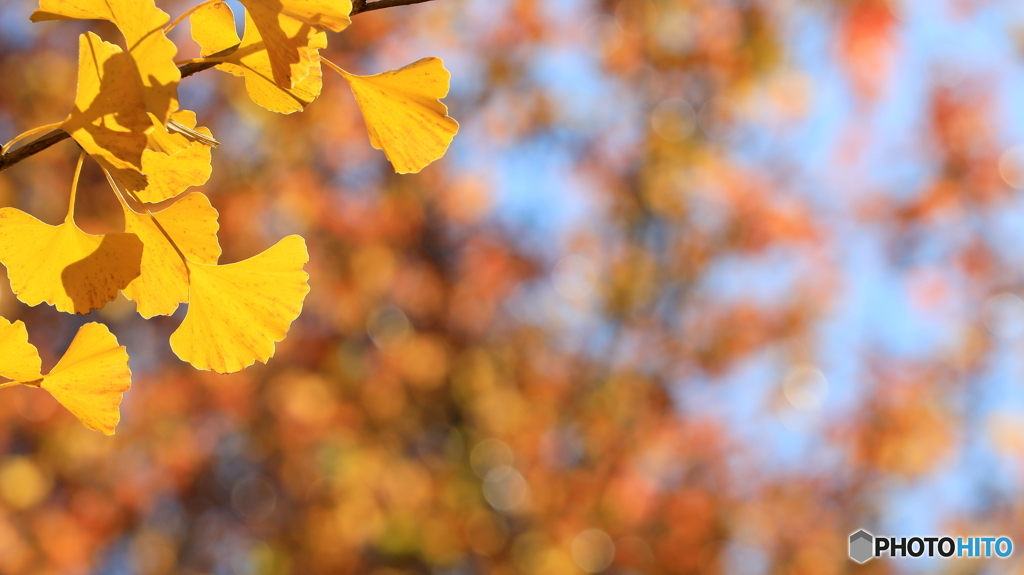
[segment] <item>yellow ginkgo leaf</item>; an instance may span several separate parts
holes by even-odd
[[[125,231],[136,234],[144,245],[141,263],[141,274],[122,291],[126,297],[136,302],[138,312],[147,319],[156,315],[171,315],[177,308],[179,303],[187,302],[189,297],[188,274],[184,258],[204,264],[217,264],[221,251],[217,237],[218,228],[218,214],[205,195],[194,191],[160,212],[140,214],[136,212],[119,196],[125,216]]]
[[[6,266],[12,289],[21,301],[31,306],[46,302],[65,312],[84,314],[115,299],[119,291],[139,276],[143,245],[136,235],[129,233],[94,235],[85,233],[74,223],[74,208],[80,174],[85,155],[84,151],[79,159],[73,180],[69,209],[63,224],[54,226],[42,222],[30,215],[14,208],[0,208],[0,262]]]
[[[134,234],[119,233],[102,235],[94,235],[83,232],[70,218],[60,225],[51,226],[22,211],[12,208],[2,208],[0,212],[0,262],[6,266],[12,289],[20,301],[32,306],[45,302],[64,312],[82,314],[101,307],[116,298],[118,292],[139,276],[143,244]]]
[[[37,349],[29,343],[27,331],[24,323],[20,321],[12,323],[4,318],[0,317],[0,376],[18,382],[31,382],[41,378],[41,361]]]
[[[350,0],[240,0],[247,10],[264,42],[270,63],[274,82],[281,88],[291,89],[307,77],[316,61],[316,56],[309,48],[318,42],[317,33],[323,29],[338,32],[346,28],[351,22],[349,17],[352,6]]]
[[[81,327],[65,354],[49,374],[44,377],[40,385],[81,421],[88,428],[112,436],[120,419],[119,407],[124,393],[131,386],[131,372],[128,365],[129,358],[124,347],[119,345],[116,338],[103,324],[89,323]]]
[[[226,2],[215,2],[210,4],[205,4],[196,9],[189,18],[192,39],[201,47],[201,55],[205,57],[240,45],[241,41],[237,33],[233,11]]]
[[[130,77],[141,84],[146,108],[158,117],[161,123],[165,123],[178,108],[177,86],[181,78],[180,72],[173,62],[178,48],[165,36],[164,27],[169,21],[169,15],[158,8],[153,0],[40,0],[40,8],[31,15],[32,22],[74,19],[98,19],[107,20],[115,24],[124,36],[133,65],[133,73]]]
[[[348,80],[364,118],[372,146],[383,151],[398,173],[416,173],[445,154],[460,125],[449,116],[447,107],[438,100],[448,95],[450,75],[439,58],[425,58],[400,69],[371,76],[359,76],[353,75],[324,60]]]
[[[80,36],[78,89],[73,110],[62,126],[82,148],[130,189],[136,190],[145,188],[146,180],[141,173],[143,152],[147,145],[146,131],[152,129],[152,122],[146,113],[140,87],[133,79],[132,65],[127,55],[117,46],[103,41],[92,32]]]
[[[322,71],[319,62],[319,50],[327,46],[326,32],[317,32],[311,36],[307,48],[310,52],[311,63],[307,76],[291,88],[282,88],[275,82],[269,53],[264,47],[264,42],[251,15],[247,12],[243,38],[239,41],[235,28],[234,18],[230,7],[222,1],[199,8],[190,18],[193,39],[201,46],[203,57],[237,45],[238,49],[223,59],[224,63],[216,66],[222,70],[244,78],[247,92],[254,102],[271,111],[286,114],[303,111],[304,107],[317,98],[322,90]]]
[[[239,371],[257,361],[266,362],[275,353],[275,343],[283,340],[291,324],[300,314],[304,299],[309,290],[308,274],[302,269],[309,259],[305,244],[301,236],[289,236],[259,255],[237,263],[226,265],[207,265],[189,262],[190,282],[188,313],[182,323],[170,338],[171,347],[178,357],[199,369],[228,373]]]
[[[190,187],[204,185],[212,174],[210,146],[198,141],[190,141],[184,136],[178,133],[170,133],[162,129],[154,129],[149,133],[147,146],[142,155],[142,170],[148,180],[146,187],[134,193],[141,201],[149,203],[159,202],[177,196]],[[211,132],[205,127],[196,127],[195,112],[181,110],[172,115],[172,119],[178,124],[212,138]]]
[[[341,32],[351,24],[350,16],[353,4],[348,0],[240,0],[250,11],[258,6],[278,11],[283,15],[315,27],[337,32]]]

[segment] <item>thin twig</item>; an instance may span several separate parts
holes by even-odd
[[[379,0],[371,2],[364,0],[356,0],[353,7],[352,13],[353,15],[361,13],[381,9],[416,4],[430,1],[432,0]]]
[[[70,137],[68,133],[62,129],[56,129],[30,143],[0,156],[0,172]],[[179,67],[182,79],[207,69],[215,67],[219,62],[200,62],[186,64]],[[238,45],[211,55],[211,58],[223,56],[231,53],[237,49]]]
[[[0,172],[70,137],[68,133],[62,129],[56,129],[33,141],[12,151],[0,155]],[[427,2],[432,0],[379,0],[371,2],[364,0],[354,0],[351,15],[381,9],[409,5]],[[204,61],[185,64],[179,67],[182,79],[202,71],[215,67],[219,62]],[[215,58],[230,54],[238,48],[237,45],[225,50],[212,54],[207,58]]]
[[[24,146],[20,147],[13,151],[0,156],[0,172],[66,139],[70,138],[70,134],[61,129],[57,129]]]
[[[209,55],[204,58],[208,61],[186,63],[178,67],[182,78],[184,78],[216,66],[223,62],[217,61],[211,61],[234,53],[240,45],[236,45],[226,49]]]

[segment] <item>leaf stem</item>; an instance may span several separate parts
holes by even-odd
[[[327,66],[346,78],[351,75],[348,72],[344,70],[337,65],[330,61],[325,58],[321,57],[320,59],[321,63],[326,64]]]
[[[82,169],[87,153],[83,150],[80,154],[75,171],[72,186],[70,197],[70,203],[67,216],[66,215],[65,223],[73,223],[74,217],[74,212],[79,182]]]
[[[218,64],[224,62],[226,58],[224,57],[219,58],[209,57],[200,57],[202,58],[197,58],[178,61],[174,64],[180,68],[190,64],[202,64],[209,63]]]
[[[164,228],[155,215],[135,193],[129,190],[122,190],[108,171],[103,169],[104,174],[123,207],[139,215],[148,215],[159,230],[168,242],[174,249],[181,259],[186,269],[186,274],[190,276],[189,260],[177,245],[174,240]],[[136,202],[140,205],[144,212],[137,211],[127,200],[126,192]]]
[[[49,124],[30,129],[20,134],[2,146],[0,146],[0,155],[4,155],[11,146],[21,140],[44,131],[54,129],[60,127],[63,122],[58,122]]]
[[[0,389],[2,389],[16,386],[25,384],[23,382],[15,381],[9,381],[11,382],[0,383]]]
[[[179,16],[164,28],[164,33],[166,34],[170,33],[173,29],[185,19],[203,7],[222,1],[223,0],[207,0],[188,10]]]

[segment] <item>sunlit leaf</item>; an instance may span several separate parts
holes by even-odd
[[[438,100],[448,95],[450,75],[439,58],[426,58],[399,69],[371,76],[356,76],[337,68],[349,82],[365,120],[372,146],[383,151],[398,173],[416,173],[444,155],[459,128],[458,123],[447,115],[448,108]]]
[[[237,45],[238,49],[229,55],[224,63],[217,66],[221,70],[244,77],[247,92],[254,102],[271,111],[287,114],[301,111],[320,94],[322,87],[322,71],[319,62],[318,50],[327,46],[326,33],[319,32],[311,36],[308,46],[312,63],[306,77],[291,88],[282,88],[275,82],[269,53],[264,47],[264,42],[250,14],[246,12],[246,22],[243,38],[239,40],[235,28],[234,18],[229,6],[224,1],[202,7],[191,16],[192,38],[201,46],[204,57]]]
[[[188,314],[170,339],[171,349],[183,360],[200,369],[226,373],[236,372],[258,361],[265,362],[274,355],[276,342],[283,340],[292,322],[301,312],[304,299],[309,290],[308,275],[303,269],[309,258],[303,237],[289,236],[259,255],[237,263],[225,265],[207,265],[189,262],[190,282]]]
[[[148,180],[147,187],[136,192],[136,197],[145,202],[159,202],[177,196],[190,187],[202,185],[207,182],[212,172],[211,161],[211,147],[198,141],[190,141],[183,135],[155,129],[149,133],[147,146],[142,155],[142,170]],[[196,118],[194,112],[181,110],[172,115],[172,119],[186,128],[194,129],[204,135],[212,137],[212,133],[205,127],[196,127]]]
[[[308,25],[336,32],[344,31],[351,23],[350,16],[353,4],[348,0],[239,0],[249,11],[271,10],[276,11],[283,15],[302,22]]]
[[[40,386],[50,393],[88,428],[111,436],[120,418],[119,408],[123,393],[129,389],[131,384],[131,372],[128,366],[129,359],[125,347],[119,346],[116,338],[103,324],[90,323],[82,326],[63,357],[43,380]]]
[[[70,214],[63,224],[56,226],[49,225],[22,211],[12,208],[2,208],[0,212],[0,262],[6,266],[13,290],[20,301],[32,306],[45,302],[54,306],[60,311],[82,314],[101,307],[116,298],[118,292],[139,276],[143,244],[134,234],[122,233],[95,235],[85,233],[75,224]]]
[[[141,264],[141,274],[123,290],[126,297],[136,302],[138,312],[145,318],[161,315],[171,315],[177,308],[179,303],[187,302],[189,297],[188,272],[183,257],[202,264],[217,264],[221,251],[217,237],[219,225],[217,221],[218,214],[205,195],[194,191],[160,212],[139,214],[133,210],[121,199],[122,206],[125,216],[125,231],[136,234],[144,246]]]
[[[234,14],[227,2],[218,2],[205,5],[196,10],[189,18],[192,38],[201,48],[201,54],[205,57],[240,45],[241,41],[237,34]],[[246,17],[250,18],[247,12]]]
[[[81,147],[130,189],[137,190],[146,187],[146,180],[141,174],[143,153],[147,145],[146,131],[152,129],[152,122],[146,113],[139,84],[133,80],[133,69],[129,58],[115,45],[102,41],[94,33],[85,33],[80,38],[78,89],[73,110],[62,126]]]
[[[37,350],[28,340],[28,336],[25,324],[21,321],[12,322],[0,316],[0,376],[14,381],[25,382],[41,379],[41,361]]]
[[[40,8],[31,15],[32,22],[51,20],[82,19],[98,19],[107,20],[115,24],[124,36],[135,72],[129,77],[142,84],[146,109],[156,115],[161,122],[166,122],[178,108],[177,86],[182,76],[173,62],[178,49],[165,35],[163,29],[170,17],[157,7],[153,0],[40,0]]]
[[[317,34],[323,29],[338,32],[345,29],[351,22],[349,17],[352,6],[350,0],[240,0],[247,10],[265,44],[272,71],[273,80],[279,87],[291,89],[307,77],[317,60],[314,50],[309,49],[320,42]]]

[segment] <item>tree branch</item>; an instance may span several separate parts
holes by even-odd
[[[0,156],[0,172],[64,140],[70,138],[70,134],[60,128],[50,132],[27,144]],[[374,1],[360,0],[354,0],[353,5],[352,15],[380,9],[423,3],[432,0],[378,0]],[[184,78],[216,66],[219,62],[198,62],[180,66],[181,77]],[[238,48],[238,45],[210,55],[211,58],[229,54]]]
[[[56,129],[27,144],[0,156],[0,172],[64,140],[70,138],[70,134],[61,129]],[[219,62],[200,62],[187,64],[179,67],[182,79],[199,72],[215,67]],[[209,56],[216,57],[227,55],[235,51],[238,47],[237,45]]]
[[[39,152],[43,151],[51,146],[64,140],[70,138],[70,134],[61,129],[56,129],[33,141],[12,151],[0,156],[0,172]]]
[[[179,67],[182,79],[197,73],[214,67],[221,62],[196,62],[183,65]],[[240,44],[209,55],[205,58],[216,58],[229,55],[236,51]]]
[[[352,14],[353,15],[380,9],[416,4],[430,1],[432,0],[379,0],[375,1],[359,0],[354,0]]]

